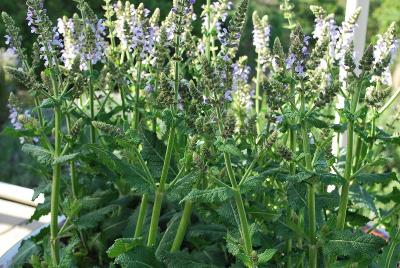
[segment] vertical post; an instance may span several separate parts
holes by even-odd
[[[357,22],[357,26],[354,34],[353,40],[355,55],[355,60],[357,64],[362,57],[365,46],[368,19],[369,9],[369,0],[347,0],[346,9],[346,20],[353,15],[355,11],[358,7],[362,8],[360,15]],[[341,149],[347,147],[347,134],[343,133],[342,135],[338,134],[339,136],[334,138],[332,146],[334,155],[338,155]],[[338,96],[338,100],[336,106],[339,110],[344,107],[344,99],[342,96]],[[338,124],[340,123],[340,117],[338,113],[336,113],[335,118],[335,123]],[[345,72],[342,68],[341,72]]]

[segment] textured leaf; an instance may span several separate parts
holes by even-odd
[[[27,136],[31,137],[35,134],[33,130],[29,129],[18,129],[18,130],[12,127],[5,127],[1,133],[0,134],[1,135],[17,138]]]
[[[32,216],[31,215],[30,221],[37,220],[39,220],[39,218],[46,215],[50,213],[50,209],[51,205],[50,202],[50,198],[45,198],[45,199],[44,203],[38,204]]]
[[[213,203],[218,202],[222,202],[227,200],[233,196],[233,194],[232,190],[226,187],[217,187],[217,188],[206,190],[202,190],[194,189],[180,202],[182,203],[183,201],[190,200],[194,202]]]
[[[82,147],[82,154],[86,154],[91,153],[94,160],[104,165],[114,172],[121,175],[131,186],[136,188],[140,193],[150,193],[154,191],[154,187],[153,183],[148,181],[142,170],[134,166],[127,163],[108,150],[107,148],[99,145],[93,144],[87,144]]]
[[[188,174],[177,180],[177,181],[173,186],[169,187],[168,186],[167,193],[168,199],[172,201],[179,201],[183,199],[192,189],[195,182],[198,178],[198,174],[197,172],[193,172]]]
[[[354,184],[350,188],[349,197],[354,206],[359,207],[363,207],[368,209],[375,213],[375,215],[378,215],[378,212],[374,202],[374,198],[362,187],[359,185]]]
[[[325,245],[323,249],[325,255],[330,256],[337,256],[357,260],[371,260],[378,254],[380,249],[387,243],[382,239],[378,237],[358,231],[353,233],[348,230],[344,231],[338,232],[333,233],[329,240]]]
[[[80,154],[78,153],[74,153],[72,154],[64,155],[59,157],[55,157],[53,163],[52,163],[53,165],[58,164],[60,164],[74,159]]]
[[[114,244],[107,250],[107,256],[111,258],[115,258],[119,256],[120,254],[125,253],[129,251],[135,247],[141,244],[142,239],[136,238],[121,238],[116,240],[115,240]]]
[[[355,179],[360,183],[368,184],[381,183],[386,183],[392,181],[397,180],[397,176],[395,172],[389,172],[387,173],[382,173],[378,174],[370,173],[361,173],[355,176]]]
[[[77,265],[77,259],[74,253],[74,248],[79,244],[80,240],[76,237],[74,238],[73,238],[68,241],[68,245],[61,250],[59,268],[65,268],[76,267]]]
[[[50,165],[52,164],[53,154],[49,151],[43,148],[44,147],[37,146],[30,144],[24,144],[22,147],[22,152],[23,150],[26,154],[27,153],[33,157],[40,163],[46,165]]]
[[[130,251],[125,253],[120,254],[115,260],[115,262],[125,268],[159,268],[163,267],[161,262],[156,259],[155,254],[153,249],[148,247],[143,246],[139,246],[134,248]]]
[[[142,144],[143,147],[141,153],[144,161],[146,161],[150,171],[154,177],[160,177],[162,171],[164,160],[164,156],[166,151],[166,147],[164,143],[160,140],[152,138],[154,137],[153,133],[149,131],[143,130],[141,134]],[[170,172],[174,172],[172,168],[170,168]],[[170,162],[173,162],[172,158]]]
[[[239,148],[237,148],[234,144],[226,143],[218,146],[218,150],[224,153],[227,153],[233,156],[241,157],[243,155]]]
[[[190,228],[187,233],[187,237],[190,239],[196,239],[200,238],[204,239],[208,241],[213,241],[221,239],[226,235],[227,229],[225,226],[218,224],[197,224],[195,225],[190,227]]]
[[[162,257],[162,261],[167,267],[172,268],[215,268],[218,266],[214,266],[214,265],[201,263],[195,260],[194,260],[192,256],[186,252],[182,251],[178,252],[170,253],[172,252],[166,252]]]
[[[29,240],[24,240],[18,250],[18,252],[13,258],[11,267],[21,267],[26,263],[29,261],[30,256],[37,254],[41,251],[40,250],[39,246],[34,243],[33,241]]]
[[[78,228],[78,229],[82,230],[96,227],[100,221],[101,221],[109,214],[115,210],[118,209],[118,205],[110,205],[105,207],[104,207],[94,211],[88,213],[84,215],[79,217],[75,222]]]
[[[179,224],[180,220],[180,216],[179,214],[175,214],[168,223],[167,228],[162,236],[162,237],[156,250],[155,253],[158,258],[161,258],[164,254],[170,250],[174,240]]]
[[[265,264],[270,260],[271,260],[273,256],[274,256],[277,251],[276,249],[266,249],[264,252],[258,255],[258,263],[261,264]]]
[[[294,209],[298,209],[302,208],[307,207],[306,196],[306,187],[304,183],[289,183],[288,186],[287,191],[289,206]]]

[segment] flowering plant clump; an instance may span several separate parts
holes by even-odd
[[[13,128],[6,129],[4,133],[21,138],[22,150],[36,158],[35,168],[43,175],[43,181],[35,191],[34,197],[43,192],[46,201],[38,206],[32,220],[50,213],[52,222],[38,234],[23,242],[14,261],[14,266],[52,267],[243,267],[395,267],[400,234],[397,175],[389,168],[390,156],[387,148],[400,142],[391,122],[381,127],[379,118],[393,103],[400,91],[392,92],[390,67],[398,46],[395,23],[360,55],[356,55],[352,40],[357,27],[358,10],[347,20],[340,24],[320,7],[310,7],[315,16],[315,31],[306,34],[296,22],[289,1],[284,1],[282,8],[290,30],[290,41],[286,50],[279,39],[271,40],[271,27],[267,16],[260,17],[255,11],[252,17],[254,46],[257,57],[254,71],[247,56],[238,56],[239,44],[247,16],[248,0],[235,5],[226,0],[206,1],[199,16],[194,13],[195,0],[174,0],[172,10],[162,19],[158,9],[150,11],[142,4],[136,6],[128,2],[104,0],[104,15],[97,16],[84,0],[75,0],[78,12],[70,18],[59,18],[56,25],[50,20],[41,0],[28,0],[27,20],[32,33],[37,36],[31,56],[27,55],[18,29],[9,15],[1,14],[8,32],[6,42],[20,64],[16,67],[8,67],[7,71],[28,88],[35,107],[23,107],[14,95],[10,95],[10,118]],[[332,141],[347,136],[347,145],[335,155],[331,152]],[[193,35],[192,23],[201,19],[202,36]],[[389,233],[382,238],[374,235],[383,226]],[[338,97],[344,98],[344,106],[338,109],[335,104]],[[57,221],[62,214],[66,220]]]

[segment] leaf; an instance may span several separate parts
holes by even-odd
[[[184,176],[177,180],[175,184],[170,187],[167,188],[167,195],[169,200],[174,201],[179,201],[183,199],[192,189],[195,182],[198,178],[199,173],[195,172],[193,172]]]
[[[128,252],[120,254],[115,260],[115,263],[120,265],[125,268],[159,268],[163,267],[161,262],[157,260],[155,256],[154,249],[149,247],[142,246],[138,246]]]
[[[104,207],[94,211],[88,213],[84,215],[79,217],[75,222],[76,225],[78,229],[82,230],[96,227],[99,222],[103,220],[106,216],[117,209],[119,207],[116,205],[110,205],[105,207]]]
[[[218,224],[196,224],[196,225],[189,227],[191,228],[187,231],[187,235],[188,239],[196,239],[201,238],[206,240],[207,241],[215,241],[221,239],[226,235],[227,229],[224,225]]]
[[[91,154],[91,157],[96,161],[104,165],[112,171],[120,175],[127,181],[129,185],[137,189],[141,193],[150,193],[154,191],[154,186],[152,182],[148,181],[144,173],[141,169],[127,163],[119,158],[105,147],[99,145],[93,144],[84,144],[81,151],[82,155],[86,155]]]
[[[21,137],[30,136],[30,137],[35,136],[34,133],[35,132],[31,129],[18,129],[18,130],[12,127],[8,127],[4,128],[0,135],[8,136],[10,137],[17,138]]]
[[[74,159],[80,154],[78,153],[72,153],[74,154],[63,155],[59,157],[55,157],[53,163],[52,163],[53,165],[58,164],[60,164]]]
[[[37,244],[30,240],[24,240],[18,250],[18,252],[13,258],[11,267],[21,267],[26,263],[27,263],[31,255],[39,254],[40,250],[39,246]]]
[[[355,176],[355,179],[360,183],[369,184],[382,183],[386,183],[392,181],[394,181],[398,179],[396,173],[394,172],[390,172],[386,173],[382,173],[378,174],[370,173],[361,173]]]
[[[359,185],[354,185],[350,186],[350,191],[349,193],[350,199],[354,206],[363,207],[368,209],[375,213],[375,215],[378,215],[378,212],[374,202],[374,198],[362,187]]]
[[[324,254],[328,256],[337,256],[346,258],[357,261],[362,260],[372,260],[379,252],[382,247],[386,245],[386,242],[382,239],[378,237],[368,234],[362,233],[364,232],[358,230],[353,233],[348,230],[336,232],[332,234],[329,241],[327,241],[323,249]]]
[[[43,148],[44,147],[37,146],[30,144],[24,144],[22,147],[22,151],[23,151],[28,154],[35,158],[39,163],[50,166],[52,164],[53,154],[49,151]]]
[[[231,189],[226,187],[217,187],[217,188],[206,190],[193,189],[180,203],[181,203],[187,200],[190,200],[194,202],[213,203],[218,202],[222,202],[227,200],[233,196],[233,193]]]
[[[161,140],[152,138],[154,137],[152,132],[145,130],[141,130],[141,138],[143,142],[142,145],[143,147],[141,152],[143,159],[147,164],[151,173],[155,177],[160,177],[162,170],[164,162],[164,157],[166,150],[166,146]],[[169,170],[173,172],[172,168]],[[172,163],[172,158],[171,161]]]
[[[40,194],[49,194],[51,190],[51,184],[49,183],[41,183],[36,187],[34,188],[34,192],[32,196],[31,200],[34,201],[38,198]]]
[[[306,187],[304,183],[289,183],[287,188],[288,202],[290,207],[294,209],[299,209],[305,207],[307,207],[306,196]]]
[[[76,237],[73,238],[68,241],[68,242],[67,246],[61,249],[59,268],[65,268],[76,267],[77,265],[77,261],[76,257],[74,253],[74,248],[79,244],[80,240]]]
[[[183,251],[179,251],[179,252],[170,253],[172,252],[166,252],[162,257],[162,261],[167,267],[174,268],[189,268],[187,267],[194,268],[214,268],[218,267],[210,264],[200,263],[198,261],[194,260],[192,256],[188,253]]]
[[[51,204],[50,202],[50,198],[45,198],[45,199],[44,203],[42,203],[38,204],[33,214],[29,220],[31,222],[34,220],[39,220],[40,218],[41,217],[46,215],[50,213]]]
[[[240,157],[244,156],[243,155],[243,154],[237,146],[236,148],[236,145],[229,143],[223,143],[225,144],[221,144],[216,148],[220,151],[224,153],[227,153],[233,156]]]
[[[276,249],[266,249],[264,252],[258,255],[258,263],[261,264],[265,264],[270,260],[271,260],[273,256],[274,256],[277,251]]]
[[[241,186],[241,191],[242,193],[251,192],[255,192],[264,191],[265,189],[262,185],[267,178],[270,177],[274,178],[278,180],[285,181],[288,176],[286,171],[280,168],[272,168],[259,174],[255,176],[253,176],[245,180],[243,184]]]
[[[141,244],[142,240],[143,239],[135,238],[120,238],[116,240],[115,240],[114,244],[107,250],[107,256],[111,258],[115,258],[119,256],[120,254],[125,253],[129,251],[135,247]]]
[[[167,228],[164,233],[159,243],[155,252],[156,256],[159,258],[163,256],[164,254],[170,250],[174,240],[179,224],[180,220],[180,216],[179,214],[175,214],[168,223]]]

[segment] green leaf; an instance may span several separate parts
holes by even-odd
[[[162,236],[162,237],[159,243],[155,252],[156,256],[159,258],[163,256],[164,254],[170,250],[174,240],[179,224],[180,220],[180,216],[179,214],[175,214],[168,223],[167,228]]]
[[[372,196],[362,187],[359,185],[355,184],[350,187],[349,197],[354,206],[359,207],[367,208],[368,209],[375,213],[375,215],[378,215],[378,212],[376,206],[375,207],[374,197]]]
[[[369,184],[382,183],[386,183],[392,181],[394,181],[398,179],[396,173],[394,172],[390,172],[386,173],[382,173],[378,174],[370,173],[361,173],[355,176],[355,179],[360,183]]]
[[[74,154],[63,155],[59,157],[55,157],[53,163],[52,163],[53,165],[58,164],[60,164],[74,159],[80,154],[78,153],[72,153]]]
[[[18,250],[18,252],[13,258],[11,267],[21,267],[26,263],[29,261],[30,256],[37,254],[39,254],[40,251],[40,247],[32,241],[30,240],[24,240]]]
[[[231,189],[226,187],[217,187],[217,188],[206,190],[193,189],[181,202],[181,203],[187,200],[190,200],[194,202],[213,203],[218,202],[222,202],[227,200],[233,196],[233,193]]]
[[[31,129],[18,129],[18,130],[12,127],[8,127],[4,128],[0,135],[8,136],[10,137],[17,138],[27,136],[31,137],[34,136],[34,131]]]
[[[155,177],[160,177],[162,170],[164,161],[164,157],[166,150],[166,146],[161,140],[152,138],[154,137],[152,132],[146,130],[142,130],[141,133],[142,145],[143,147],[141,152],[143,159],[147,164],[151,173]],[[172,168],[169,170],[173,172]]]
[[[233,156],[240,157],[244,156],[243,155],[243,154],[237,146],[236,148],[236,145],[229,143],[223,143],[225,144],[221,144],[216,148],[220,151],[224,153],[227,153]]]
[[[52,163],[53,158],[53,154],[48,150],[44,149],[43,147],[37,146],[30,144],[24,144],[22,147],[22,151],[23,151],[28,154],[35,158],[39,163],[50,166]]]
[[[38,204],[34,212],[29,221],[38,220],[40,219],[40,217],[44,216],[50,213],[51,204],[50,203],[50,198],[45,198],[45,199],[44,203]]]
[[[277,251],[276,249],[266,249],[264,252],[258,255],[258,263],[261,264],[265,264],[270,260],[271,260],[273,256],[274,256]]]
[[[76,225],[78,229],[82,230],[96,227],[100,221],[101,221],[108,216],[107,215],[114,211],[118,209],[118,205],[111,205],[104,207],[94,211],[88,213],[84,215],[79,217],[75,222]]]
[[[142,246],[134,247],[131,251],[121,254],[115,259],[115,263],[120,265],[125,268],[159,268],[163,267],[162,263],[156,259],[154,249],[149,247]]]
[[[218,267],[210,264],[201,263],[196,260],[194,260],[192,256],[188,253],[183,251],[178,251],[180,252],[175,252],[173,253],[169,252],[165,252],[165,253],[162,257],[162,262],[167,266],[165,267],[176,268],[189,268],[187,267],[194,268],[214,268]]]
[[[294,209],[299,209],[305,207],[307,207],[306,196],[306,185],[303,183],[289,183],[287,189],[287,194],[288,198],[289,206]]]
[[[68,242],[67,246],[61,249],[59,268],[64,268],[77,267],[77,259],[74,253],[74,249],[79,243],[80,241],[81,240],[76,237],[73,238],[68,241]]]
[[[353,233],[348,230],[336,232],[331,235],[329,242],[328,240],[323,248],[324,254],[328,256],[337,256],[348,259],[357,261],[364,260],[372,260],[379,252],[382,247],[386,245],[386,242],[382,239],[378,237],[368,234],[362,232],[358,230]]]
[[[152,182],[148,181],[145,175],[143,170],[131,164],[126,163],[126,162],[119,158],[114,154],[106,147],[94,144],[86,144],[82,147],[81,154],[87,156],[92,157],[92,159],[104,165],[112,171],[120,175],[127,181],[129,185],[137,189],[141,193],[150,193],[154,191],[154,186]]]
[[[179,201],[183,199],[192,189],[195,182],[198,178],[199,173],[195,172],[193,172],[184,176],[177,180],[175,184],[170,187],[167,188],[167,195],[169,200],[174,201]]]
[[[111,258],[115,258],[119,256],[120,254],[125,253],[129,251],[135,247],[140,245],[142,240],[143,239],[137,238],[120,238],[116,240],[115,240],[114,244],[107,250],[107,256]]]

